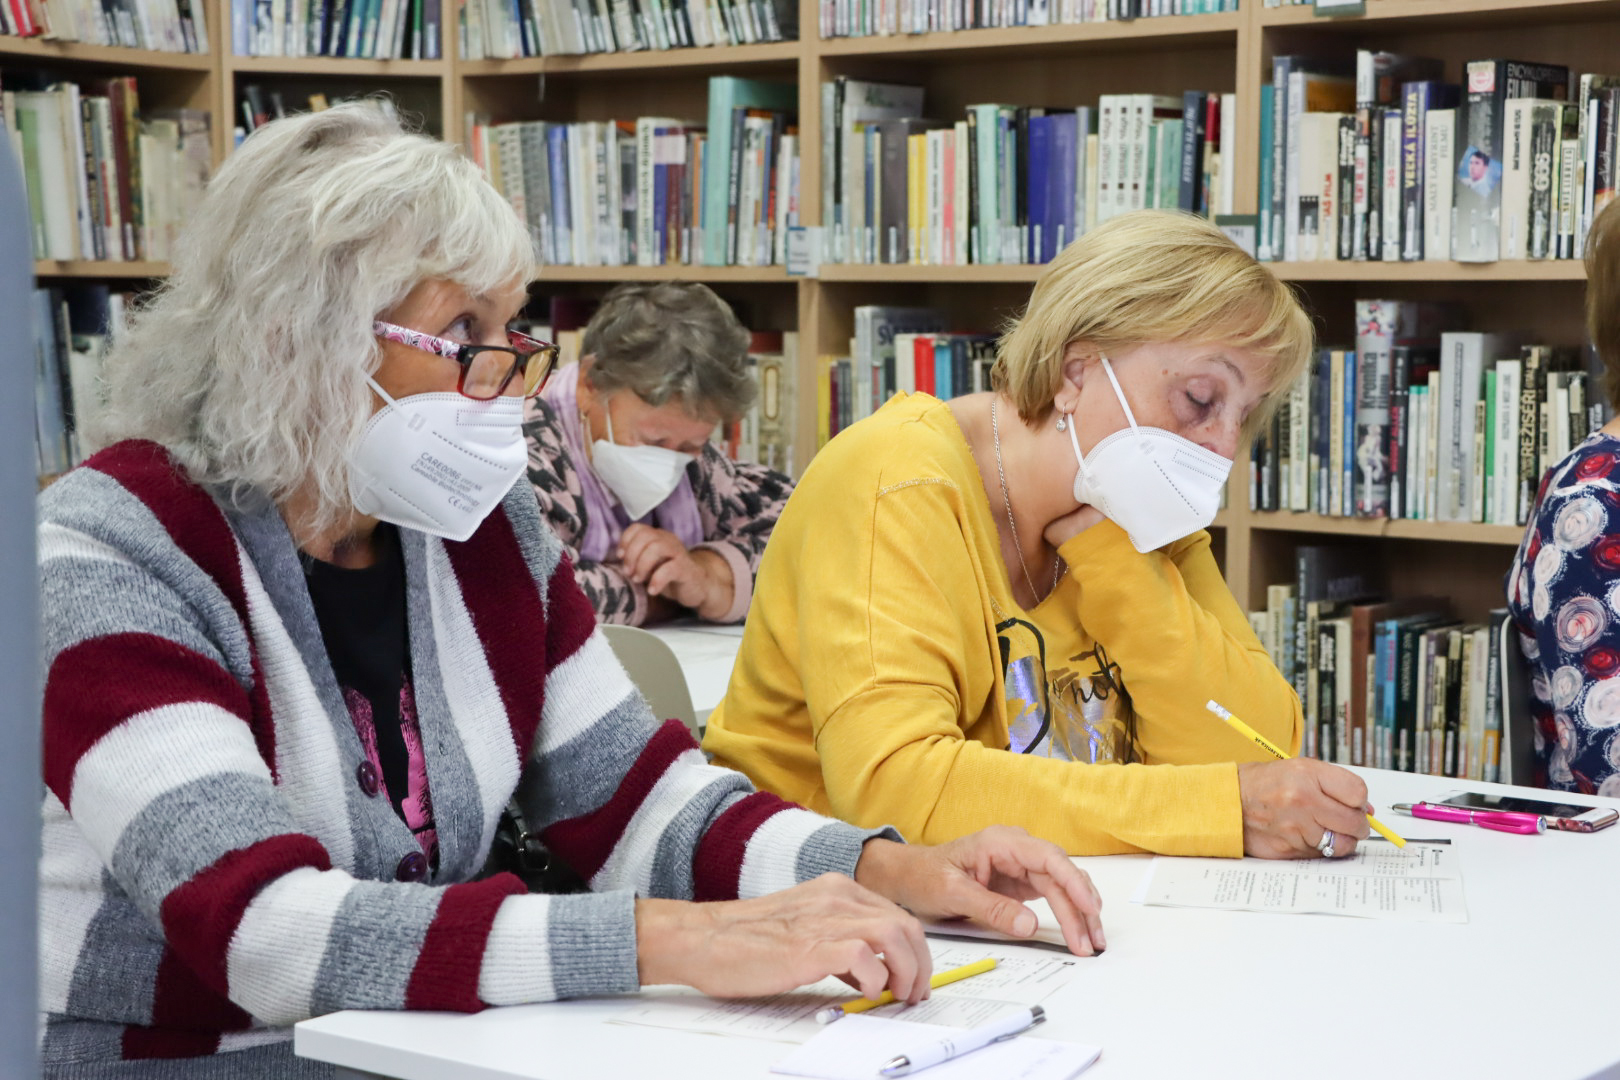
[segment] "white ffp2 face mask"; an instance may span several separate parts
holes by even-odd
[[[515,395],[480,402],[455,392],[418,394],[395,400],[370,378],[368,382],[385,404],[370,420],[349,457],[350,491],[356,510],[391,523],[459,542],[467,539],[502,500],[526,468],[527,454],[521,426],[524,400]]]
[[[661,447],[644,445],[624,446],[613,441],[611,413],[604,400],[608,438],[593,441],[591,465],[598,477],[617,499],[631,520],[639,520],[665,501],[678,486],[688,466],[695,458],[691,455]]]
[[[1163,428],[1138,426],[1106,356],[1101,363],[1125,414],[1129,426],[1100,440],[1087,457],[1081,454],[1072,418],[1067,428],[1079,467],[1074,484],[1075,499],[1094,507],[1125,530],[1137,551],[1147,553],[1208,527],[1216,515],[1233,461]]]

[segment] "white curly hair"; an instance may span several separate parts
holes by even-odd
[[[93,432],[98,445],[129,438],[151,439],[169,449],[197,481],[225,486],[235,498],[255,490],[280,504],[296,493],[313,506],[304,525],[318,530],[344,518],[350,509],[347,455],[373,410],[366,380],[382,358],[371,324],[426,279],[449,279],[476,294],[488,294],[532,275],[532,254],[527,232],[514,210],[456,147],[406,129],[372,102],[360,101],[272,122],[254,133],[217,172],[178,245],[170,276],[117,336],[104,368],[105,406]]]

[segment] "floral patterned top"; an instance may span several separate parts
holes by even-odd
[[[1507,578],[1508,605],[1526,657],[1530,659],[1537,785],[1562,790],[1620,798],[1620,439],[1600,433],[1588,438],[1544,477],[1526,533]]]
[[[529,454],[528,475],[549,526],[564,544],[579,582],[602,622],[642,625],[648,618],[649,604],[645,586],[629,579],[616,562],[583,559],[580,549],[586,529],[587,502],[583,499],[577,464],[563,436],[553,406],[544,399],[530,401],[524,428]],[[787,476],[760,465],[729,460],[712,445],[706,445],[700,457],[687,468],[702,520],[703,546],[721,554],[738,578],[733,620],[745,617],[761,557],[794,484]]]

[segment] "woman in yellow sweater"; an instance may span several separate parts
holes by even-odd
[[[1040,277],[1026,311],[1001,340],[992,392],[942,402],[924,394],[900,395],[820,451],[784,510],[761,564],[753,607],[727,697],[711,716],[704,748],[769,791],[859,824],[891,823],[913,840],[935,844],[994,823],[1018,824],[1078,855],[1123,852],[1284,857],[1349,852],[1366,833],[1364,784],[1351,772],[1311,760],[1270,761],[1203,708],[1214,698],[1291,753],[1299,748],[1303,720],[1294,691],[1270,661],[1219,573],[1206,531],[1242,435],[1302,370],[1311,349],[1310,323],[1290,291],[1207,222],[1186,215],[1147,211],[1117,218],[1069,245]]]

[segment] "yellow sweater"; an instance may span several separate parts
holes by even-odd
[[[788,502],[763,559],[742,646],[726,697],[709,718],[704,748],[766,790],[859,825],[893,824],[912,840],[936,844],[993,824],[1017,824],[1078,854],[1130,852],[1240,856],[1243,835],[1235,761],[1261,759],[1258,751],[1203,709],[1216,698],[1274,742],[1297,753],[1303,726],[1298,698],[1263,650],[1219,573],[1205,532],[1145,555],[1135,552],[1122,529],[1106,521],[1075,536],[1059,550],[1070,571],[1033,613],[1020,610],[1010,593],[990,504],[968,444],[947,405],[925,394],[898,397],[822,449]],[[1133,702],[1139,763],[1121,764],[1122,695],[1098,674],[1107,669]]]

